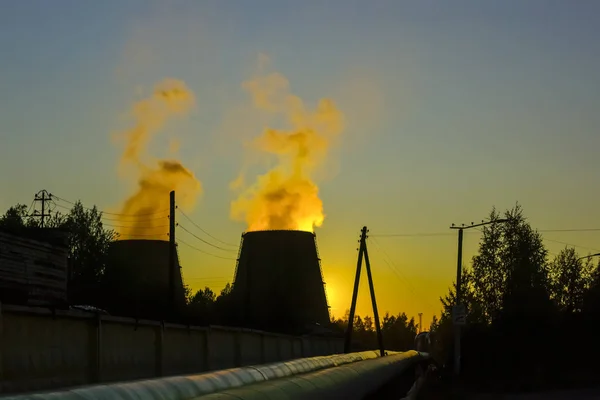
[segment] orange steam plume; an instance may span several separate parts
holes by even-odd
[[[164,128],[169,119],[178,116],[185,116],[195,105],[195,97],[182,81],[168,79],[157,85],[152,95],[134,104],[131,113],[135,121],[134,127],[118,136],[126,143],[120,162],[122,168],[129,165],[134,167],[137,177],[137,189],[125,202],[122,207],[118,233],[126,238],[161,239],[166,241],[168,225],[169,191],[176,190],[178,205],[185,209],[193,208],[201,191],[201,185],[192,172],[176,160],[148,160],[148,146],[152,138]],[[171,153],[175,152],[177,148],[172,148]]]
[[[343,129],[343,115],[331,100],[323,99],[318,102],[316,109],[309,111],[301,99],[289,93],[289,83],[285,77],[276,73],[244,83],[243,87],[251,94],[255,108],[283,118],[286,128],[281,130],[268,128],[258,137],[251,142],[251,147],[262,154],[274,156],[277,160],[277,165],[265,174],[258,177],[256,182],[248,187],[244,187],[243,173],[230,185],[234,189],[241,190],[239,197],[231,203],[231,217],[236,220],[245,220],[248,225],[247,231],[278,229],[312,231],[322,225],[325,217],[318,187],[314,181],[314,174],[323,163],[331,147]]]

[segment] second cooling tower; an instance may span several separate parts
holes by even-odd
[[[263,330],[296,333],[308,330],[318,325],[326,327],[329,323],[329,312],[315,236],[312,232],[275,230],[248,232],[242,235],[242,242],[236,270],[232,295],[234,299],[238,316],[244,326]]]

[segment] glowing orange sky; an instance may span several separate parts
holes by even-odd
[[[148,143],[145,165],[154,171],[158,159],[177,160],[202,183],[203,197],[189,215],[198,225],[219,239],[236,244],[247,225],[246,215],[231,221],[231,203],[240,193],[231,191],[227,184],[244,172],[244,188],[252,187],[261,176],[278,167],[278,155],[266,161],[252,147],[266,130],[291,131],[282,114],[257,110],[242,82],[256,80],[256,56],[265,51],[272,57],[272,70],[282,72],[289,83],[289,94],[299,97],[308,111],[318,110],[319,99],[331,99],[344,117],[343,130],[318,172],[309,176],[317,185],[325,219],[316,232],[333,312],[341,316],[349,305],[356,262],[356,248],[360,228],[367,224],[374,240],[369,246],[380,311],[423,313],[424,322],[441,309],[438,300],[456,276],[456,234],[448,230],[449,224],[483,220],[493,205],[504,210],[519,201],[533,226],[540,229],[598,228],[600,223],[598,176],[600,139],[600,84],[596,2],[558,2],[541,14],[530,2],[509,0],[466,5],[442,2],[433,8],[423,2],[386,2],[375,8],[370,3],[302,2],[259,2],[243,12],[232,2],[190,2],[184,6],[167,1],[141,11],[122,2],[95,2],[93,13],[103,20],[80,17],[90,13],[89,6],[75,1],[66,8],[52,2],[41,2],[35,14],[24,1],[8,1],[3,9],[5,35],[0,38],[0,54],[11,54],[2,62],[0,170],[19,172],[0,174],[2,210],[18,202],[30,204],[33,193],[44,188],[61,197],[108,210],[136,193],[140,170],[123,182],[116,174],[124,149],[107,140],[109,132],[131,128],[119,118],[136,100],[136,88],[140,87],[140,98],[149,97],[155,84],[170,76],[180,80],[195,94],[196,106],[185,117],[173,120]],[[219,291],[233,276],[234,260],[211,257],[183,245],[179,247],[184,276],[194,289],[207,285]],[[600,232],[544,232],[548,249],[555,254],[568,242],[584,254],[599,248]],[[178,238],[204,251],[235,260],[237,250],[225,251],[206,245],[184,230],[178,230]],[[465,235],[465,265],[477,248],[478,232]],[[363,285],[359,296],[359,314],[371,313],[367,287]],[[212,240],[183,219],[178,224],[205,239]],[[388,232],[415,236],[376,237]],[[288,167],[279,178],[282,183],[290,176]],[[447,236],[417,235],[439,231]],[[167,235],[165,228],[150,231]]]

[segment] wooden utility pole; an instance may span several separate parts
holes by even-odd
[[[373,282],[367,248],[366,241],[368,231],[366,225],[361,231],[360,245],[359,250],[354,287],[345,341],[344,352],[348,354],[351,350],[351,344],[354,318],[356,309],[356,304],[358,293],[361,271],[363,258],[364,256],[371,298],[374,315],[374,319],[380,353],[381,357],[385,355],[385,351],[379,318]]]
[[[423,313],[418,313],[419,319],[419,328],[418,333],[419,333],[423,332],[422,323],[422,317]]]
[[[466,309],[462,301],[462,259],[463,237],[464,230],[496,223],[503,223],[509,221],[506,219],[499,219],[491,221],[483,222],[477,224],[471,223],[471,225],[467,225],[463,224],[460,226],[451,225],[450,229],[458,229],[458,247],[457,266],[456,289],[455,304],[452,310],[452,318],[454,326],[454,372],[456,375],[460,375],[461,361],[461,327],[466,324]]]
[[[175,220],[175,211],[176,207],[175,200],[175,191],[171,191],[170,194],[169,228],[169,247],[168,280],[169,287],[168,290],[168,302],[169,306],[168,311],[170,315],[174,314],[176,310],[175,293],[175,279],[176,259],[177,255],[176,253],[175,230],[176,225]]]
[[[35,194],[34,202],[41,202],[41,213],[37,213],[35,210],[33,215],[40,217],[40,227],[44,228],[45,222],[45,218],[51,215],[46,213],[46,202],[51,201],[53,196],[45,190],[42,190]]]

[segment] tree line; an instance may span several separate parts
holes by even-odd
[[[384,339],[385,349],[393,351],[406,351],[414,348],[414,339],[418,332],[418,328],[414,318],[409,318],[405,313],[401,312],[396,315],[391,315],[387,311],[380,320],[382,335]],[[352,351],[374,350],[378,349],[378,345],[376,331],[372,317],[368,315],[363,318],[355,314],[353,325],[352,338]],[[349,309],[342,318],[338,318],[332,317],[333,328],[340,333],[346,332],[349,321]]]
[[[83,289],[100,281],[106,267],[108,247],[117,237],[115,230],[105,229],[102,223],[102,213],[95,207],[89,209],[84,207],[81,202],[76,202],[68,213],[55,212],[44,221],[44,227],[64,230],[68,235],[69,258],[70,266],[69,299],[74,304],[83,304],[94,305],[89,293]],[[0,227],[3,231],[18,234],[27,229],[41,228],[41,222],[38,216],[28,213],[28,207],[23,204],[18,204],[9,208],[0,218]]]
[[[67,213],[55,212],[44,221],[44,227],[63,230],[67,234],[68,240],[70,269],[69,286],[69,303],[74,304],[81,304],[102,307],[101,301],[102,293],[98,294],[94,288],[100,288],[109,262],[108,253],[111,243],[119,238],[116,232],[103,224],[102,212],[95,206],[91,208],[84,207],[78,200]],[[182,316],[182,320],[190,320],[208,323],[226,323],[229,319],[216,316],[225,313],[231,288],[229,283],[217,297],[210,288],[200,289],[194,294],[188,285],[184,285],[187,308]],[[9,208],[0,218],[0,230],[16,234],[22,233],[29,229],[41,229],[41,221],[39,216],[29,213],[28,207],[23,204],[18,204]]]
[[[465,379],[484,385],[542,386],[549,383],[572,383],[598,372],[592,356],[600,354],[600,345],[594,335],[600,319],[600,264],[567,246],[557,254],[550,254],[544,244],[542,235],[529,224],[519,204],[502,213],[493,208],[488,216],[492,224],[482,227],[478,251],[464,268],[461,297],[467,309],[467,324],[462,330],[462,371]],[[56,213],[44,222],[46,227],[62,228],[68,231],[72,274],[70,288],[75,288],[69,295],[72,303],[95,305],[84,289],[75,290],[101,280],[106,267],[106,254],[111,243],[119,237],[114,231],[103,226],[101,212],[95,207],[87,209],[78,201],[67,214]],[[231,308],[231,284],[227,285],[217,296],[209,287],[194,292],[185,285],[187,319],[200,324],[236,325]],[[432,353],[441,365],[452,368],[453,336],[451,309],[455,302],[455,285],[451,285],[446,296],[440,298],[442,311],[439,318],[434,317],[430,327],[433,343]],[[412,348],[417,329],[414,319],[402,314],[386,315],[381,319],[386,350],[402,350]],[[0,230],[9,231],[39,227],[39,218],[29,215],[25,205],[15,205],[0,217]],[[354,334],[356,350],[378,348],[372,318],[355,316]],[[332,327],[342,334],[348,323],[348,314],[332,321]],[[502,218],[507,222],[497,223]]]
[[[188,307],[196,322],[208,324],[238,325],[233,318],[230,302],[232,286],[228,283],[218,296],[212,289],[206,287],[194,293],[188,288],[186,292]],[[399,351],[404,351],[414,348],[414,339],[418,332],[418,328],[414,318],[409,318],[404,312],[393,315],[386,313],[381,320],[381,330],[384,337],[386,350]],[[373,318],[367,315],[363,319],[360,315],[355,315],[353,324],[352,351],[359,351],[374,350],[378,348],[377,338]],[[341,336],[347,331],[349,319],[349,310],[347,310],[343,317],[331,317],[331,331]]]
[[[85,208],[79,200],[67,213],[56,212],[44,221],[44,227],[64,230],[68,234],[69,252],[71,267],[71,275],[69,285],[69,300],[71,304],[84,304],[102,308],[102,293],[98,294],[95,289],[101,286],[108,261],[108,250],[112,242],[118,239],[118,233],[104,225],[102,213],[97,207]],[[218,294],[208,287],[193,291],[188,285],[184,285],[186,308],[181,316],[181,320],[187,323],[202,325],[216,324],[234,326],[238,324],[231,300],[232,285],[228,283]],[[386,314],[382,319],[382,331],[387,339],[385,347],[389,350],[405,350],[411,348],[417,329],[414,318],[408,318],[403,312],[396,315]],[[28,207],[23,204],[17,204],[6,211],[0,218],[0,230],[16,233],[25,229],[41,228],[39,216],[28,214]],[[377,349],[377,341],[372,319],[368,316],[363,318],[355,315],[353,350]],[[341,335],[347,328],[349,311],[341,318],[332,318],[331,329]]]
[[[464,269],[462,285],[462,301],[467,309],[467,325],[463,328],[462,343],[462,370],[465,380],[487,387],[496,384],[505,389],[512,387],[520,389],[548,387],[554,385],[572,385],[596,375],[599,369],[590,360],[600,349],[595,333],[600,319],[600,263],[595,263],[590,254],[578,254],[574,248],[567,246],[557,254],[551,255],[544,244],[542,235],[529,224],[521,206],[517,205],[501,214],[493,208],[488,217],[493,223],[483,227],[477,253]],[[453,335],[451,312],[456,299],[456,283],[441,299],[442,311],[439,319],[434,318],[430,329],[435,339],[433,353],[441,364],[452,367]],[[495,222],[502,218],[507,222]]]

